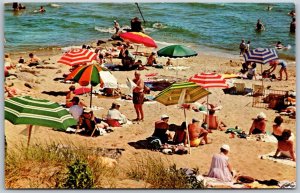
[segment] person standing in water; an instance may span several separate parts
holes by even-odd
[[[256,27],[256,31],[264,31],[265,29],[264,24],[263,26],[263,22],[262,24],[259,18],[257,21]]]
[[[120,30],[120,26],[118,22],[115,20],[114,21],[114,27],[116,31],[115,33],[118,34],[119,30]]]

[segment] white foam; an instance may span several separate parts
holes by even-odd
[[[53,7],[57,8],[62,6],[62,5],[51,3],[50,6]]]

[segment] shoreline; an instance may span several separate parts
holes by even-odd
[[[68,45],[63,47],[57,46],[43,47],[36,49],[27,49],[26,51],[6,52],[4,47],[4,54],[10,54],[13,58],[17,57],[22,56],[25,54],[31,53],[38,53],[39,56],[43,56],[54,55],[61,53],[62,53],[64,48],[75,47],[80,47],[84,44],[88,45],[92,45],[92,48],[94,48],[97,41],[100,40],[107,42],[105,44],[115,41],[121,41],[119,40],[113,40],[110,38],[101,38],[93,40],[92,40],[84,42],[84,41],[79,45],[73,44],[75,45]],[[187,46],[192,48],[193,49],[200,55],[209,55],[215,57],[219,57],[236,60],[243,59],[238,53],[238,49],[235,55],[233,51],[204,46],[203,45],[187,44]],[[156,49],[151,48],[147,48],[147,49],[151,49],[157,51],[162,48],[169,45],[173,45],[177,43],[174,43],[156,41],[158,48]],[[296,57],[284,55],[286,57],[282,57],[283,55],[284,54],[278,53],[279,57],[290,62],[294,62],[296,61]],[[158,57],[158,59],[160,58],[162,57]]]

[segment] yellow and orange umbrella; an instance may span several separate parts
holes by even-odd
[[[120,36],[123,40],[127,40],[134,43],[141,44],[142,44],[148,47],[153,47],[157,48],[157,46],[154,40],[149,36],[143,33],[139,32],[128,32],[124,33],[121,33]]]

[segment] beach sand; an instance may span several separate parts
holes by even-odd
[[[137,149],[128,143],[143,140],[152,135],[154,128],[154,122],[158,120],[162,114],[168,114],[170,117],[169,123],[181,124],[184,119],[183,110],[176,108],[176,105],[167,107],[157,102],[152,104],[144,103],[145,121],[138,124],[134,124],[123,128],[116,128],[114,132],[104,136],[93,137],[89,137],[55,131],[50,128],[43,127],[35,128],[32,134],[31,145],[37,142],[42,143],[54,141],[67,144],[71,141],[80,144],[92,147],[115,148],[124,148],[125,150],[122,155],[118,160],[119,166],[126,168],[134,158],[147,154],[155,156],[161,156],[175,163],[179,167],[191,168],[198,167],[201,174],[207,174],[209,170],[212,155],[219,152],[220,146],[225,143],[230,145],[231,150],[229,155],[232,166],[240,175],[246,175],[261,180],[270,180],[270,179],[296,181],[296,168],[267,160],[258,159],[258,155],[269,153],[276,150],[277,143],[272,143],[253,141],[237,138],[230,138],[230,134],[225,134],[224,131],[213,131],[208,137],[213,140],[211,144],[205,145],[193,148],[191,154],[183,155],[165,155],[159,152],[152,151],[145,149]],[[61,83],[52,79],[57,78],[62,78],[63,73],[68,73],[70,67],[66,65],[56,63],[63,53],[59,50],[50,50],[41,52],[34,52],[42,59],[51,63],[45,65],[58,67],[55,69],[33,69],[40,72],[38,76],[34,76],[31,74],[15,72],[18,75],[23,74],[17,79],[6,81],[13,82],[15,88],[25,89],[24,83],[28,82],[36,88],[30,90],[29,96],[46,99],[60,103],[65,103],[65,96],[53,96],[41,93],[44,91],[68,91],[69,84]],[[261,111],[267,115],[267,130],[272,132],[273,121],[276,115],[275,110],[269,109],[252,107],[252,96],[231,95],[223,93],[222,89],[208,89],[212,93],[209,97],[210,103],[223,105],[223,109],[217,115],[230,127],[238,126],[248,133],[252,120]],[[184,78],[188,78],[196,73],[205,71],[210,72],[214,70],[218,73],[233,72],[238,72],[244,59],[237,56],[225,57],[220,53],[213,54],[199,53],[199,56],[178,60],[179,65],[191,67],[184,71],[179,71],[177,75],[175,71],[171,70],[151,68],[141,71],[142,77],[146,81],[146,74],[157,72],[159,75],[176,76]],[[22,142],[26,143],[27,139],[25,125],[14,125],[5,120],[5,133],[8,145],[8,151],[13,148],[15,144]],[[296,65],[294,61],[288,61],[288,65],[289,81],[264,81],[265,86],[271,86],[271,89],[283,90],[287,91],[296,89]],[[105,108],[94,112],[98,117],[102,117],[106,114],[112,103],[116,99],[100,97],[102,98],[93,97],[93,105]],[[144,182],[139,182],[127,179],[119,179],[117,188],[142,188],[145,186]],[[132,102],[120,101],[121,105],[120,111],[130,119],[136,118]],[[112,71],[121,86],[126,84],[126,78],[133,78],[135,71]],[[284,120],[283,127],[290,129],[296,136],[296,120],[283,116]],[[260,80],[247,80],[237,79],[237,82],[244,82],[247,88],[252,88],[252,84],[261,84]],[[202,120],[203,114],[190,111],[187,111],[187,117],[189,122],[194,116]],[[17,58],[21,55],[27,58],[28,53],[16,54],[11,53],[13,61],[17,61]],[[89,96],[81,95],[80,97],[89,105]],[[159,63],[165,64],[167,58],[158,58]],[[128,88],[120,88],[124,93],[128,93]],[[158,92],[151,91],[151,95],[155,96]],[[120,63],[119,59],[114,59],[115,63]],[[260,73],[260,64],[256,69]],[[205,97],[198,102],[206,101]],[[275,71],[278,75],[279,68]],[[76,83],[75,87],[80,87]],[[149,53],[151,51],[145,48]],[[28,186],[24,183],[24,187]],[[34,81],[38,83],[29,82]]]

